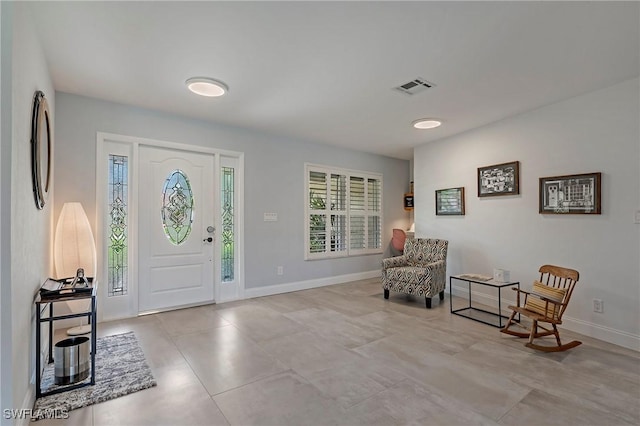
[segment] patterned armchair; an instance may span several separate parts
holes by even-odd
[[[384,298],[388,299],[390,290],[397,292],[416,295],[425,297],[426,307],[431,309],[431,298],[439,294],[440,301],[444,299],[444,292],[446,285],[446,260],[448,245],[448,241],[437,239],[406,239],[403,255],[382,260],[382,284],[384,291]]]

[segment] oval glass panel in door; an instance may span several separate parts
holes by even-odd
[[[193,195],[189,181],[185,173],[179,169],[170,173],[165,182],[162,197],[162,222],[165,234],[172,244],[179,245],[186,241],[191,232],[194,213],[194,204]]]

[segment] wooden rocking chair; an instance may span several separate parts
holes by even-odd
[[[523,338],[530,338],[525,346],[534,349],[547,352],[555,352],[564,351],[580,345],[581,341],[573,341],[562,345],[557,327],[562,321],[562,316],[567,306],[575,286],[579,278],[579,274],[576,270],[550,265],[545,265],[539,268],[540,276],[540,281],[534,281],[533,288],[531,292],[513,288],[517,293],[516,306],[509,306],[513,311],[506,325],[501,332]],[[547,346],[535,344],[534,339],[554,334],[558,346]],[[520,314],[530,319],[532,324],[530,329],[514,320],[516,314]],[[527,329],[527,333],[515,331],[509,328],[514,325]],[[550,323],[551,329],[542,326],[538,323]],[[524,297],[521,304],[520,293],[524,293]],[[545,331],[538,331],[539,328]]]

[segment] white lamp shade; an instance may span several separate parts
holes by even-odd
[[[83,268],[87,277],[94,277],[96,270],[96,253],[95,242],[88,219],[82,205],[78,202],[64,203],[56,228],[54,248],[54,259],[57,277],[61,278],[74,277],[78,268]]]

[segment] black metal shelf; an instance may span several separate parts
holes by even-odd
[[[520,287],[520,283],[515,281],[511,282],[499,282],[492,279],[485,281],[466,277],[461,275],[450,276],[450,313],[496,327],[501,328],[503,327],[502,319],[508,320],[508,316],[502,315],[502,309],[501,292],[502,288],[517,286],[518,290]],[[490,287],[498,289],[498,312],[493,312],[472,306],[472,301],[471,284],[476,284]],[[454,279],[457,280],[467,282],[468,288],[468,306],[453,310],[453,300],[452,284]],[[491,321],[482,319],[482,317],[491,318]],[[475,318],[474,313],[481,313]],[[519,313],[517,322],[520,320]]]
[[[89,283],[92,288],[90,292],[79,292],[54,296],[50,295],[42,296],[39,291],[34,302],[36,306],[36,399],[42,397],[72,390],[91,385],[95,385],[95,358],[97,335],[97,304],[96,300],[97,288],[97,281],[92,278],[88,278]],[[91,358],[91,369],[90,380],[58,387],[50,391],[42,392],[41,386],[42,376],[40,355],[41,349],[41,325],[47,322],[49,326],[48,335],[49,343],[47,364],[54,363],[53,352],[53,322],[59,320],[75,318],[87,317],[91,327],[91,350],[90,354]],[[85,300],[90,299],[90,307],[88,311],[74,314],[58,315],[54,316],[54,303],[78,300]],[[47,304],[49,308],[49,315],[44,319],[41,314],[46,310]]]

